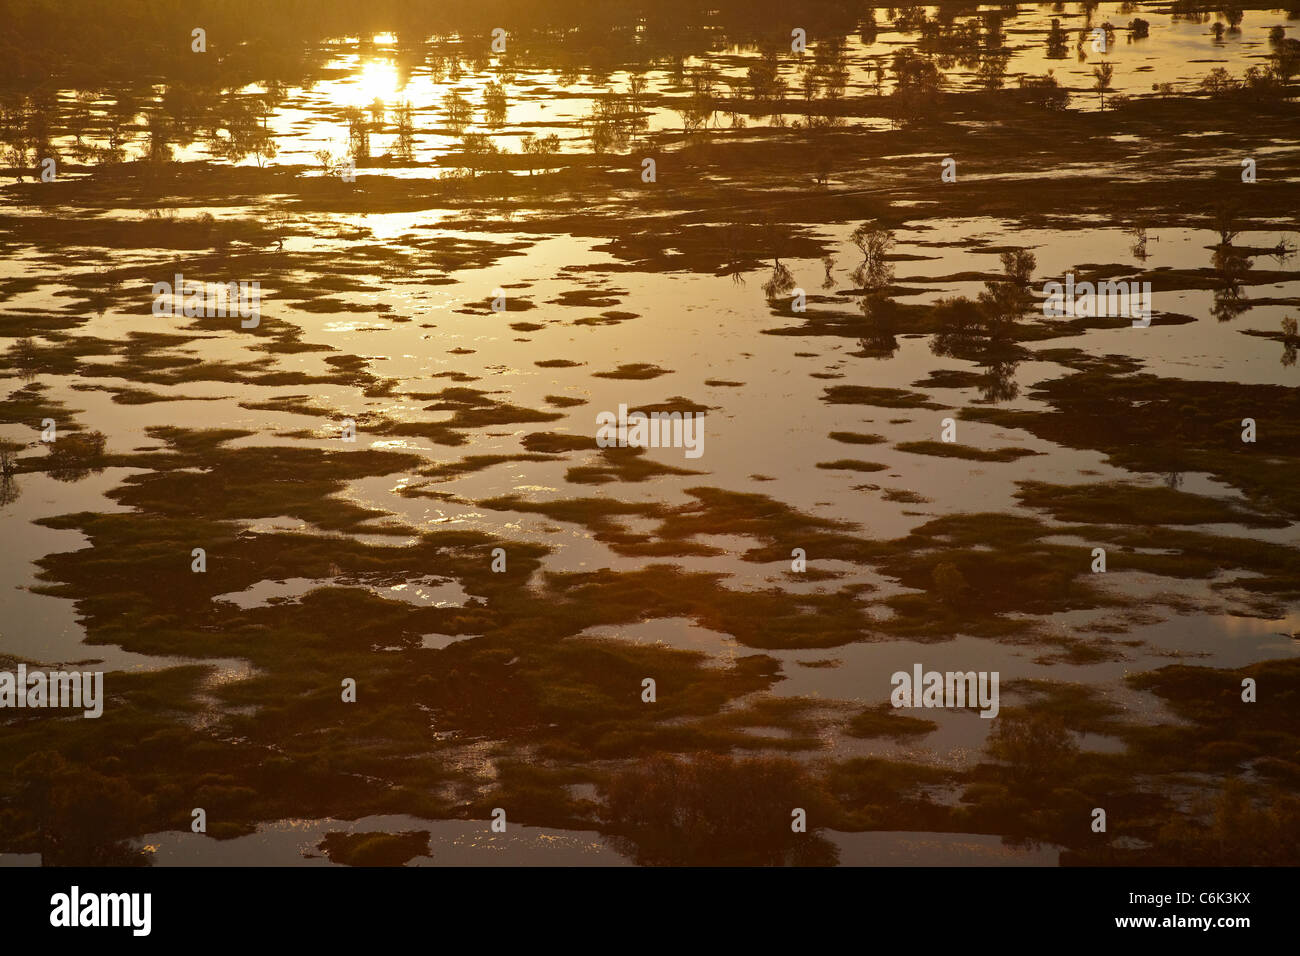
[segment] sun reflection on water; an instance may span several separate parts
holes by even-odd
[[[392,61],[382,60],[368,60],[360,69],[351,81],[339,87],[340,105],[359,107],[367,107],[377,99],[391,106],[398,98],[403,88],[396,65]]]

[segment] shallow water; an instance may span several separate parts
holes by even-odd
[[[94,660],[112,675],[162,673],[185,661],[227,664],[191,727],[249,758],[312,762],[296,717],[271,716],[356,674],[393,706],[428,715],[425,741],[378,724],[360,736],[447,770],[438,781],[403,782],[388,752],[346,772],[401,789],[414,816],[375,814],[360,800],[285,825],[276,806],[226,795],[240,824],[259,831],[219,842],[148,822],[127,836],[159,865],[325,862],[302,855],[351,811],[354,832],[431,830],[432,852],[410,863],[605,864],[628,860],[603,837],[619,825],[561,789],[601,782],[652,753],[790,756],[822,775],[833,763],[878,757],[966,774],[988,763],[992,724],[961,708],[916,713],[937,726],[914,736],[848,734],[845,716],[886,703],[895,670],[997,671],[1013,712],[1030,680],[1077,685],[1120,708],[1112,728],[1063,711],[1065,727],[1086,754],[1125,754],[1140,726],[1187,724],[1168,699],[1127,680],[1177,662],[1226,672],[1298,658],[1296,583],[1240,588],[1274,557],[1239,560],[1232,539],[1294,552],[1300,537],[1282,492],[1191,456],[1176,470],[1087,431],[1052,431],[1044,421],[1084,410],[1042,387],[1094,362],[1123,360],[1106,381],[1121,388],[1138,373],[1161,378],[1166,396],[1188,395],[1188,443],[1205,439],[1191,404],[1202,382],[1237,387],[1262,424],[1258,454],[1277,464],[1296,459],[1294,341],[1279,332],[1300,296],[1294,259],[1260,252],[1298,239],[1285,198],[1245,210],[1232,245],[1249,256],[1241,315],[1216,321],[1215,227],[1177,191],[1252,152],[1269,198],[1298,185],[1296,142],[1266,137],[1296,115],[1289,99],[1246,147],[1160,121],[1132,123],[1090,91],[1097,62],[1116,64],[1109,95],[1148,97],[1155,82],[1189,94],[1210,69],[1265,65],[1282,12],[1254,8],[1222,42],[1158,4],[1101,4],[1090,19],[1122,27],[1108,54],[1075,57],[1082,5],[1028,5],[1004,20],[1009,74],[1054,72],[1071,93],[1069,108],[1034,125],[1066,131],[1093,114],[1115,117],[1105,161],[1000,134],[976,100],[957,99],[941,133],[884,119],[873,63],[917,42],[876,11],[877,37],[845,37],[846,104],[827,185],[807,172],[824,143],[793,151],[807,119],[792,97],[783,129],[756,117],[733,129],[720,109],[710,144],[683,143],[679,113],[690,86],[663,57],[563,80],[536,39],[516,61],[466,62],[454,81],[430,65],[451,42],[437,36],[326,36],[265,118],[277,155],[218,160],[203,141],[177,142],[166,186],[149,179],[143,134],[115,168],[68,161],[53,184],[11,181],[0,192],[6,395],[0,436],[19,461],[0,556],[0,655],[44,663]],[[998,254],[1014,246],[1034,253],[1033,290],[1069,271],[1155,281],[1153,326],[1057,330],[1030,309],[1008,379],[1017,392],[990,400],[973,378],[990,360],[936,354],[927,311],[943,298],[976,296],[1002,273]],[[703,670],[735,673],[738,660],[765,655],[774,663],[769,687],[704,694],[665,722],[606,711],[621,699],[603,681],[626,666],[633,701],[648,657],[608,659],[579,691],[554,686],[576,657],[518,690],[538,710],[534,731],[485,727],[440,697],[402,701],[420,675],[453,672],[490,701],[502,693],[479,669],[547,666],[560,647],[599,640],[653,655],[686,650]],[[917,533],[939,519],[982,514],[1043,522],[1040,548],[1077,548],[1078,590],[1028,580],[1020,606],[999,609],[976,593],[952,616],[937,584],[898,569],[926,549],[974,574],[979,553],[1009,548],[995,524],[970,548]],[[940,834],[822,824],[841,864],[1057,864],[1059,851],[1000,848],[998,835]],[[705,410],[704,455],[650,448],[644,476],[591,445],[598,412],[682,400]],[[1023,502],[1023,483],[1178,490],[1230,515],[1200,520],[1112,517],[1060,518]],[[378,99],[414,110],[410,164],[358,163],[356,182],[320,193],[317,150],[347,148],[345,110]],[[851,233],[872,218],[893,229],[891,297],[919,322],[884,359],[867,351]],[[462,138],[444,125],[442,97],[454,88],[470,97],[479,131],[513,154],[526,132],[560,135],[552,172],[519,168],[454,179]],[[205,281],[260,280],[261,323],[150,314],[152,281],[177,272]],[[298,457],[260,486],[238,454],[268,449],[326,458],[380,451],[414,456],[390,470],[346,472],[295,500],[293,472],[317,460]],[[817,729],[750,721],[753,747],[673,741],[665,729],[742,713],[757,701],[809,701]],[[644,123],[624,155],[593,156],[588,123],[594,103],[644,77]],[[49,474],[36,400],[66,429],[103,432],[108,457],[70,479]],[[1212,537],[1225,557],[1212,573],[1154,573],[1124,561],[1178,533]],[[626,580],[656,564],[740,597],[711,608],[691,584],[652,586],[640,605],[603,579],[573,597],[579,575],[607,569]],[[385,552],[459,533],[477,533],[475,573],[451,561],[387,568]],[[222,542],[167,540],[179,579],[159,563],[159,540],[135,540],[132,521],[88,528],[105,514],[222,529]],[[681,62],[740,82],[760,52],[750,39],[698,44]],[[555,741],[547,728],[606,727],[647,735],[642,755]],[[232,765],[206,785],[178,743],[173,777],[188,808],[205,788],[259,788]],[[158,427],[247,431],[174,464]],[[950,416],[963,448],[1025,450],[1016,460],[966,460],[896,445],[938,441]],[[538,564],[503,597],[487,567],[493,545]],[[479,837],[491,793],[532,822],[502,839]],[[777,257],[809,299],[805,313],[762,291]],[[1077,191],[1138,189],[1142,206],[1062,201],[1061,179]],[[501,763],[542,766],[560,782],[516,790],[496,777]],[[300,535],[349,545],[336,570],[298,553]],[[766,220],[786,233],[728,249],[724,227]],[[251,568],[241,548],[291,534],[282,562]],[[500,77],[509,94],[505,121],[481,122],[484,85]],[[1072,31],[1067,59],[1048,59],[1042,38],[1055,15]],[[303,640],[303,670],[247,641]],[[132,700],[152,734],[173,717],[144,690]],[[208,547],[215,586],[184,577],[191,547]],[[974,71],[956,63],[944,71],[947,94],[975,96]],[[832,402],[841,386],[908,391],[911,397]],[[755,603],[773,592],[804,617],[792,629]],[[205,212],[235,237],[224,245],[191,230]],[[659,181],[643,191],[638,158],[653,145]],[[398,146],[390,120],[370,138],[375,158]],[[907,619],[907,595],[932,602],[929,626]],[[1126,42],[1123,24],[1138,14],[1151,22],[1150,38]],[[429,820],[409,802],[434,795],[450,819]],[[537,435],[587,439],[587,447],[533,448]],[[766,498],[701,505],[700,489]],[[392,641],[357,637],[391,611]],[[1087,573],[1097,540],[1110,548],[1106,575]],[[1116,530],[1150,532],[1154,544],[1110,543]],[[402,680],[356,670],[405,660]],[[958,156],[958,184],[938,182],[940,160]],[[792,549],[804,547],[811,576],[791,570]],[[180,224],[149,224],[152,208],[174,211]],[[1148,223],[1145,259],[1128,229]],[[786,52],[781,69],[794,89],[797,61]],[[339,440],[346,419],[356,421],[356,444]],[[167,498],[162,478],[195,495]],[[1165,770],[1141,785],[1163,793]],[[987,408],[1024,418],[980,420]]]

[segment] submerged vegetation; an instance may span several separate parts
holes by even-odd
[[[766,3],[340,4],[205,4],[207,52],[191,51],[192,5],[0,0],[0,240],[0,503],[11,548],[0,670],[83,661],[107,672],[102,718],[7,710],[0,721],[0,853],[38,853],[45,864],[150,863],[151,846],[233,839],[288,818],[326,821],[311,852],[348,866],[400,865],[431,855],[431,821],[464,820],[597,833],[626,858],[648,865],[818,865],[855,861],[844,834],[863,830],[998,834],[1011,846],[1049,845],[1064,864],[1293,863],[1300,858],[1296,711],[1300,421],[1294,224],[1282,212],[1300,205],[1294,24],[1258,4],[1059,4],[1037,8],[810,3],[794,11]],[[960,707],[915,713],[890,708],[890,673],[901,655],[947,670],[1002,670],[1006,703],[993,721]],[[1149,329],[1116,315],[1044,316],[1040,288],[1068,272],[1079,282],[1150,281],[1157,311]],[[703,414],[709,449],[598,447],[593,417],[623,404],[633,411]],[[178,274],[209,284],[256,278],[263,309],[255,326],[224,315],[154,315],[151,287]],[[1195,57],[1133,61],[1155,39],[1228,62],[1205,70]],[[121,38],[112,57],[83,54],[107,35]],[[206,809],[206,836],[190,833],[192,808]],[[1099,805],[1112,821],[1106,834],[1087,825]]]

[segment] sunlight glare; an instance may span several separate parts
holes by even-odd
[[[353,81],[342,88],[341,93],[345,106],[367,107],[377,98],[390,106],[396,101],[401,90],[397,68],[391,61],[372,60],[365,63]]]

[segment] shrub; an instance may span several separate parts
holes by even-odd
[[[935,111],[938,105],[942,80],[942,76],[937,66],[933,61],[910,50],[902,50],[894,54],[893,66],[896,79],[896,86],[892,99],[896,107],[898,119],[903,122],[914,122]]]
[[[619,773],[603,788],[609,826],[618,832],[617,841],[634,854],[639,864],[682,865],[706,863],[717,866],[790,864],[823,865],[836,862],[836,848],[815,833],[816,821],[826,820],[831,811],[829,798],[801,765],[788,759],[766,757],[741,760],[710,754],[687,760],[658,755]],[[806,833],[791,832],[792,809],[803,808],[813,829]]]

